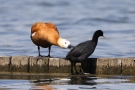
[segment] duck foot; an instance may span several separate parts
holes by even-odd
[[[42,55],[36,57],[37,61],[39,59],[41,59],[45,56],[40,56]]]
[[[49,55],[48,56],[44,56],[40,55],[35,58],[40,59],[41,59],[45,57],[46,58],[53,58],[53,57]]]
[[[48,56],[44,56],[44,57],[53,58],[55,58],[49,55]]]

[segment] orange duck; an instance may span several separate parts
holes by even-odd
[[[53,45],[58,46],[62,48],[71,48],[70,42],[67,40],[60,37],[57,27],[52,23],[48,22],[46,23],[42,22],[38,22],[34,24],[31,28],[31,39],[34,44],[38,46],[38,50],[39,56],[41,56],[40,51],[40,47],[47,48],[49,49],[48,57],[50,57],[50,52],[52,44]]]

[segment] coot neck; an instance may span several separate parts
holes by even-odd
[[[98,43],[98,39],[99,37],[98,33],[94,33],[92,40],[94,42],[97,44]]]

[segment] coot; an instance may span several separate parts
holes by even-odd
[[[82,62],[90,56],[94,51],[96,47],[98,42],[98,38],[101,36],[103,36],[103,31],[101,30],[97,30],[94,34],[92,38],[92,40],[89,40],[81,43],[76,46],[70,51],[69,52],[66,56],[65,60],[66,59],[69,60],[71,63],[71,72],[73,75],[73,66],[77,75],[78,73],[78,72],[76,68],[76,63],[80,62],[81,63]]]

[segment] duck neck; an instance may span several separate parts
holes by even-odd
[[[57,42],[58,46],[64,48],[63,43],[62,45],[63,38],[59,38]]]

